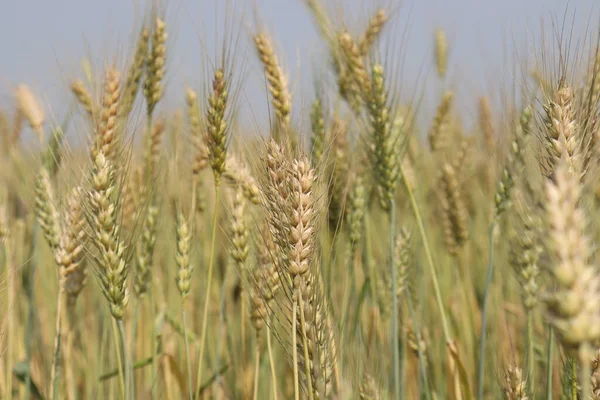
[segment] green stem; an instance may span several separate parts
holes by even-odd
[[[219,305],[219,314],[217,332],[217,345],[216,364],[216,368],[219,372],[223,351],[223,338],[226,337],[226,341],[229,337],[226,327],[225,318],[225,306],[226,290],[225,285],[222,284],[221,287]],[[221,385],[222,377],[219,373],[217,376],[216,385],[219,386]],[[214,397],[216,400],[220,400],[220,394],[218,390],[215,390]]]
[[[139,320],[139,314],[140,308],[141,298],[138,298],[135,305],[134,315],[133,322],[131,337],[130,348],[131,346],[131,359],[135,361],[136,355],[136,348],[135,348],[137,332],[137,327]]]
[[[592,361],[588,357],[592,350],[590,346],[586,341],[581,346],[579,353],[579,360],[581,367],[581,372],[580,379],[582,390],[582,399],[590,399],[591,389],[591,370],[590,361]]]
[[[547,400],[553,400],[553,368],[554,364],[553,360],[554,344],[554,330],[552,326],[549,326],[549,336],[547,352],[547,364],[546,368],[547,372],[547,390],[546,388],[547,397],[546,395]]]
[[[399,379],[401,389],[400,396],[400,400],[405,400],[406,383],[405,378],[406,380],[406,360],[407,344],[406,346],[408,335],[407,331],[403,329],[402,332],[399,353],[400,351],[399,373],[400,381]],[[399,321],[404,321],[401,317]]]
[[[183,298],[181,303],[182,315],[182,320],[184,336],[185,347],[186,357],[187,377],[188,387],[188,393],[190,400],[194,399],[193,398],[192,384],[191,369],[191,365],[188,339],[186,325],[185,309],[184,304],[184,300]]]
[[[395,233],[396,205],[394,200],[392,200],[390,205],[389,224],[389,249],[392,278],[392,332],[391,337],[392,341],[393,363],[394,399],[399,400],[401,396],[400,365],[400,358],[398,336],[398,319],[399,315],[398,313],[397,276],[395,257],[394,251]]]
[[[528,366],[527,364],[528,372],[527,377],[529,388],[528,394],[534,399],[535,381],[535,377],[534,373],[535,365],[534,342],[534,334],[533,317],[533,313],[531,309],[527,309],[527,348]]]
[[[6,313],[8,317],[7,335],[6,376],[6,386],[9,399],[12,395],[12,368],[14,355],[13,334],[14,330],[15,314],[14,308],[16,288],[15,281],[15,270],[13,266],[12,256],[10,246],[10,236],[7,235],[4,239],[3,248],[4,246],[4,268],[6,272],[6,282],[8,286],[8,297]]]
[[[401,173],[410,201],[413,212],[416,219],[420,234],[423,244],[433,284],[435,297],[440,314],[443,331],[446,344],[450,344],[452,342],[448,323],[443,303],[440,287],[434,262],[425,230],[423,220],[417,203],[412,189],[406,178],[404,168],[401,164]]]
[[[485,285],[483,301],[481,327],[480,349],[479,358],[478,389],[478,399],[483,400],[484,390],[485,353],[485,349],[487,316],[487,311],[489,291],[493,276],[493,265],[494,249],[493,238],[496,222],[495,220],[490,224],[489,239],[489,244],[490,248],[489,250],[488,271]]]
[[[122,320],[118,320],[117,323],[122,348],[123,360],[124,378],[126,386],[126,399],[135,399],[135,393],[133,381],[133,370],[130,364],[128,355],[126,338],[124,326]]]
[[[407,293],[406,297],[408,305],[409,312],[413,323],[413,328],[416,333],[417,341],[417,351],[419,363],[419,367],[423,378],[423,382],[425,389],[426,399],[431,400],[431,396],[427,374],[425,366],[425,356],[420,345],[421,338],[421,334],[420,327],[417,321],[415,313],[414,307],[410,293]]]
[[[200,387],[202,380],[202,364],[204,353],[204,349],[206,337],[208,315],[211,285],[213,272],[215,247],[217,218],[219,202],[220,186],[218,182],[216,182],[215,203],[213,212],[210,255],[205,300],[202,323],[198,364],[198,370],[196,384],[196,398],[199,398]]]
[[[258,398],[258,389],[259,377],[260,355],[260,351],[259,346],[257,341],[256,349],[255,362],[255,372],[254,381],[253,396],[253,400],[257,400]]]
[[[150,281],[150,290],[149,294],[150,300],[150,312],[152,324],[151,335],[151,345],[152,361],[151,374],[152,382],[156,382],[158,373],[158,355],[160,352],[158,347],[157,332],[155,331],[156,327],[154,326],[156,318],[156,312],[157,308],[156,303],[156,298],[154,294],[154,281],[152,278]],[[151,396],[152,400],[156,398],[156,392],[158,385],[154,384],[152,386]]]
[[[124,354],[122,354],[122,345],[120,345],[120,341],[119,332],[117,325],[117,321],[113,319],[113,334],[116,356],[117,354],[117,362],[121,393],[121,398],[126,400],[126,378],[124,370]]]
[[[152,356],[145,359],[137,361],[133,364],[133,368],[134,370],[142,368],[152,364],[153,356]],[[103,381],[114,377],[119,375],[119,366],[118,368],[111,371],[107,373],[101,374],[98,378],[99,381]]]
[[[25,339],[27,374],[25,379],[26,393],[25,399],[30,399],[32,387],[31,374],[32,344],[32,337],[34,329],[35,309],[35,296],[34,281],[37,264],[32,256],[29,270],[25,274],[28,272],[26,289],[28,304],[27,328],[25,338]],[[37,244],[37,235],[38,225],[35,221],[32,232],[31,254],[35,251]]]
[[[578,385],[577,378],[578,373],[577,368],[577,359],[573,356],[570,361],[571,365],[571,399],[573,400],[577,400],[578,398],[577,394],[578,390],[577,385]],[[590,397],[585,398],[586,399]]]
[[[60,372],[61,343],[62,327],[62,317],[61,313],[62,307],[62,301],[64,293],[63,285],[59,276],[59,287],[57,303],[56,328],[57,332],[56,332],[54,352],[51,384],[52,386],[52,399],[55,400],[58,398],[58,380]]]
[[[271,373],[272,385],[274,400],[278,400],[277,389],[277,382],[276,384],[277,378],[275,368],[274,359],[272,351],[271,342],[271,333],[270,326],[271,325],[267,324],[267,345],[269,357]]]

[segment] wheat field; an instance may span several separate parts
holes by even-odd
[[[195,85],[169,88],[180,100],[171,105],[166,99],[171,52],[171,21],[160,6],[147,10],[124,61],[107,56],[99,66],[85,61],[62,89],[71,102],[63,116],[26,82],[12,88],[11,102],[0,110],[0,398],[7,399],[439,399],[600,399],[600,261],[596,245],[600,232],[594,221],[600,210],[600,35],[592,22],[583,42],[571,37],[567,20],[553,25],[553,34],[528,57],[506,67],[516,78],[507,96],[472,94],[468,106],[456,99],[457,82],[447,78],[453,43],[441,28],[429,40],[434,61],[428,80],[437,90],[406,93],[402,81],[402,57],[391,50],[403,9],[392,4],[378,6],[351,24],[343,23],[327,0],[299,0],[314,22],[325,57],[319,59],[314,87],[298,89],[284,62],[276,33],[257,17],[231,9],[223,22],[214,53],[207,51]],[[245,104],[244,85],[253,80],[263,86],[262,97],[251,100],[268,105],[267,132],[253,132],[240,116]],[[248,61],[260,66],[258,75],[247,73]],[[424,98],[437,105],[431,114],[422,106]]]

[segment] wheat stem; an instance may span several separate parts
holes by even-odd
[[[432,278],[437,305],[440,313],[444,337],[447,344],[451,343],[451,338],[444,306],[436,270],[426,234],[422,217],[412,189],[406,176],[403,164],[400,164],[400,169],[403,181],[410,199],[411,207],[415,216],[424,248],[428,264]]]
[[[217,218],[220,195],[220,185],[216,179],[215,181],[216,185],[215,192],[215,201],[212,222],[211,245],[208,271],[206,292],[203,315],[200,342],[200,346],[198,364],[198,369],[196,385],[196,397],[199,396],[201,381],[202,383],[202,362],[204,354],[204,349],[206,337],[210,291],[213,272],[215,248]]]
[[[123,359],[125,376],[126,390],[127,396],[126,398],[134,400],[135,398],[135,388],[133,372],[133,367],[130,362],[127,349],[127,345],[125,331],[122,319],[117,321],[117,324],[121,341],[123,355]]]
[[[259,378],[260,356],[260,351],[258,341],[258,337],[257,339],[256,349],[255,360],[255,370],[254,381],[253,396],[253,400],[258,400],[258,390]]]
[[[8,393],[12,393],[12,367],[14,356],[14,347],[13,342],[15,319],[14,305],[16,294],[16,287],[14,277],[15,272],[14,267],[10,245],[10,237],[5,237],[3,245],[4,249],[5,270],[7,275],[6,281],[8,286],[7,317],[8,315],[7,340],[6,371],[6,385]]]
[[[28,304],[27,327],[26,329],[25,340],[27,374],[25,380],[26,394],[25,399],[30,399],[32,387],[31,370],[32,348],[32,337],[34,330],[35,308],[35,293],[34,286],[35,272],[37,268],[37,263],[33,261],[32,262],[29,268],[28,277],[28,284],[25,289],[27,294]],[[31,235],[31,244],[32,254],[37,247],[38,227],[38,223],[34,221],[34,224]]]
[[[120,336],[117,325],[117,321],[113,318],[113,336],[115,348],[115,351],[117,355],[117,361],[119,377],[121,394],[121,399],[126,399],[126,388],[124,366],[124,361],[121,352],[122,345],[120,343]]]
[[[397,286],[397,278],[395,248],[395,230],[396,208],[396,203],[394,199],[390,203],[389,241],[391,270],[392,274],[392,332],[391,337],[392,341],[393,363],[394,399],[399,400],[400,398],[401,387],[400,374],[400,358],[398,338],[398,313],[399,309],[398,305]]]
[[[191,366],[188,338],[187,333],[186,322],[185,303],[184,298],[182,298],[181,305],[182,319],[184,338],[186,357],[187,380],[188,386],[188,395],[191,400],[193,399],[192,385]]]
[[[547,393],[546,400],[553,400],[553,369],[554,361],[553,363],[554,341],[554,328],[549,324],[549,337],[547,351],[547,364],[546,368],[547,372],[547,376],[546,393]]]
[[[571,371],[571,381],[570,379],[571,387],[571,400],[576,400],[578,399],[577,392],[578,394],[578,389],[577,384],[578,386],[577,377],[578,373],[577,372],[577,360],[575,357],[571,357],[570,363]]]
[[[528,371],[527,378],[529,385],[529,389],[528,394],[533,397],[535,390],[535,378],[534,374],[535,366],[534,341],[533,313],[531,309],[527,309],[527,348],[528,366],[527,364]]]
[[[494,247],[493,238],[496,222],[495,220],[490,224],[489,237],[489,254],[488,271],[485,285],[482,312],[480,346],[478,376],[478,399],[482,400],[484,392],[484,381],[485,359],[486,324],[487,322],[487,310],[489,290],[493,276],[493,267]]]
[[[428,380],[427,373],[425,365],[425,356],[423,352],[422,346],[418,344],[417,347],[417,352],[419,364],[420,372],[422,376],[423,382],[424,387],[425,385],[425,391],[426,399],[429,400],[432,398]],[[421,334],[420,326],[417,322],[413,302],[410,294],[406,296],[409,313],[413,324],[413,328],[416,333],[417,337],[417,343],[419,343]]]
[[[58,383],[60,363],[61,349],[62,321],[62,300],[64,296],[64,291],[62,282],[59,278],[59,287],[57,303],[57,311],[55,324],[56,328],[56,333],[54,345],[51,382],[52,388],[51,392],[52,394],[52,399],[55,400],[58,398]]]
[[[591,373],[590,360],[586,356],[592,352],[592,349],[589,343],[585,342],[581,345],[579,353],[579,359],[581,366],[581,372],[580,379],[582,388],[581,393],[582,394],[581,399],[590,399],[591,387]]]
[[[273,399],[278,400],[277,391],[277,382],[276,384],[277,377],[276,375],[274,359],[272,351],[271,342],[271,330],[269,324],[267,324],[267,345],[269,357],[271,374],[273,394]]]

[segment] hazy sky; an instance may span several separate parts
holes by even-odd
[[[433,30],[439,26],[447,32],[451,52],[448,84],[460,93],[479,95],[496,88],[489,81],[510,80],[515,70],[507,67],[506,61],[520,51],[527,55],[527,47],[543,24],[550,31],[552,19],[562,22],[566,13],[569,27],[574,20],[574,37],[581,38],[590,25],[597,30],[600,5],[593,7],[594,0],[385,0],[382,4],[390,6],[397,11],[396,27],[387,33],[394,38],[394,51],[404,56],[400,76],[405,85],[405,98],[414,97],[415,85],[439,88],[432,65]],[[13,87],[20,82],[27,82],[44,100],[60,118],[71,98],[67,83],[74,77],[82,77],[80,61],[83,56],[90,57],[98,67],[107,59],[124,66],[127,56],[132,53],[133,33],[150,2],[126,0],[0,0],[0,46],[3,56],[0,65],[0,105],[5,106],[11,101]],[[279,51],[289,72],[294,94],[295,114],[302,114],[304,105],[312,100],[312,72],[325,61],[323,48],[309,14],[301,0],[236,0],[235,10],[249,9],[240,28],[245,36],[255,20],[251,11],[256,7],[260,17],[274,37]],[[175,0],[162,2],[169,32],[167,101],[163,106],[175,107],[183,103],[183,88],[188,84],[200,89],[204,54],[214,54],[215,29],[223,20],[223,14],[215,11],[215,4],[224,4],[224,0]],[[247,59],[238,61],[246,67],[247,77],[239,102],[246,112],[262,121],[266,114],[266,100],[261,72],[251,47]],[[321,0],[344,5],[345,20],[349,23],[364,23],[377,3],[365,0]]]

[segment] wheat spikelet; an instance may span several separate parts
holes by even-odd
[[[289,194],[287,186],[287,177],[289,166],[289,161],[281,148],[274,140],[270,140],[266,146],[266,150],[263,160],[267,173],[266,179],[261,188],[263,208],[268,212],[266,213],[271,237],[277,246],[280,257],[285,258],[287,255],[286,228],[288,215],[284,212]]]
[[[193,268],[190,263],[190,251],[191,233],[189,229],[187,221],[182,212],[178,213],[176,230],[177,242],[177,252],[175,258],[177,266],[176,285],[183,299],[188,296],[190,290]]]
[[[114,175],[114,170],[110,162],[103,153],[99,152],[94,161],[91,179],[92,186],[87,193],[89,207],[87,219],[91,221],[91,240],[98,253],[92,260],[95,264],[101,290],[109,305],[111,315],[117,320],[122,320],[128,301],[128,294],[127,283],[128,267],[125,252],[125,245],[120,236],[121,231],[118,222],[118,203],[114,199],[118,195]]]
[[[314,170],[311,169],[306,159],[293,161],[291,168],[291,175],[287,183],[289,194],[289,205],[286,210],[289,227],[288,239],[289,241],[289,272],[296,280],[308,272],[315,251],[314,224],[315,213],[313,206],[314,199],[313,198],[312,186],[315,179]],[[300,282],[294,282],[295,286],[300,284]]]
[[[209,160],[217,185],[218,185],[221,176],[225,170],[226,161],[227,139],[228,124],[225,118],[228,96],[228,91],[227,84],[223,70],[217,69],[214,74],[212,85],[212,91],[209,96],[208,102],[207,119],[207,132],[206,139],[209,151]]]
[[[550,176],[556,167],[557,163],[563,158],[566,159],[570,169],[579,173],[583,174],[582,167],[582,156],[581,139],[575,117],[575,113],[573,103],[573,92],[570,87],[564,86],[557,91],[552,99],[544,107],[546,114],[545,122],[546,126],[546,145],[548,153],[547,161],[547,175]]]
[[[326,136],[325,123],[323,113],[323,106],[320,98],[317,97],[312,104],[310,116],[312,133],[311,144],[311,159],[313,167],[315,167],[320,164],[324,149]]]
[[[83,81],[76,79],[71,84],[71,91],[75,96],[79,103],[86,112],[88,116],[93,122],[94,116],[93,111],[94,107],[92,97],[85,85]]]
[[[447,147],[447,134],[446,127],[448,122],[448,118],[452,104],[453,98],[454,97],[452,92],[448,91],[444,95],[441,102],[438,107],[431,127],[428,133],[428,137],[431,150],[435,152],[443,150]]]
[[[291,102],[291,96],[289,92],[287,78],[281,67],[279,60],[274,50],[269,36],[264,32],[259,32],[254,37],[254,41],[257,52],[265,70],[265,75],[269,85],[268,87],[272,97],[273,106],[279,122],[284,129],[288,129],[290,124]]]
[[[404,120],[401,116],[390,122],[390,113],[382,66],[374,65],[372,73],[372,84],[373,90],[368,105],[373,150],[371,155],[374,172],[374,177],[379,187],[381,205],[387,210],[394,199],[395,192],[400,176],[400,164],[401,158],[400,149],[404,126]]]
[[[131,63],[127,71],[127,75],[125,79],[123,91],[122,108],[122,116],[128,116],[133,108],[134,103],[139,89],[141,79],[144,69],[144,65],[147,57],[150,34],[149,30],[144,27],[140,32],[137,42],[135,52]]]
[[[494,198],[495,206],[495,218],[500,216],[510,207],[511,194],[515,181],[521,174],[525,166],[524,152],[526,148],[528,136],[530,132],[530,124],[532,115],[530,107],[525,107],[521,113],[520,119],[512,139],[510,151],[502,171],[502,175],[498,183]]]
[[[442,175],[440,181],[440,201],[443,214],[444,233],[447,249],[452,254],[456,254],[461,247],[465,244],[469,237],[468,222],[468,215],[454,168],[450,164],[446,163],[442,168]]]
[[[567,160],[563,160],[556,167],[553,180],[548,180],[546,184],[546,205],[549,230],[549,244],[553,262],[551,270],[556,282],[556,290],[548,296],[547,303],[551,322],[560,336],[561,342],[567,350],[576,352],[582,362],[590,362],[589,348],[600,338],[600,278],[590,260],[592,253],[590,239],[586,233],[587,219],[581,204],[581,187],[578,176],[572,172]]]
[[[154,108],[163,95],[162,79],[164,79],[166,58],[166,42],[167,36],[165,23],[161,18],[156,18],[153,30],[151,48],[146,60],[146,77],[144,87],[144,94],[146,98],[148,115],[152,115]]]
[[[251,313],[251,321],[258,337],[265,323],[269,324],[273,310],[275,297],[280,287],[280,281],[277,263],[278,259],[275,252],[276,248],[271,236],[268,225],[266,223],[261,232],[261,239],[258,245],[258,250],[257,265],[253,272],[253,279],[250,291]]]
[[[40,102],[28,86],[24,84],[19,84],[15,90],[15,97],[17,105],[17,109],[20,114],[26,118],[32,130],[39,135],[40,142],[43,142],[44,136],[43,126],[45,119],[44,110]]]
[[[311,376],[312,388],[316,398],[325,398],[330,391],[332,367],[331,329],[326,315],[318,279],[312,272],[311,267],[316,249],[314,219],[315,215],[312,187],[315,180],[314,170],[310,169],[309,159],[303,158],[292,163],[291,174],[288,185],[290,194],[288,214],[289,228],[289,246],[288,271],[293,283],[293,301],[301,302],[300,314],[304,313],[304,328],[300,317],[298,323],[300,335],[305,332],[309,348],[304,350],[304,344],[300,342],[300,365],[308,366]],[[304,355],[308,354],[309,360]]]
[[[447,71],[448,61],[447,57],[448,49],[447,39],[445,33],[442,29],[438,28],[435,31],[435,59],[438,75],[440,78],[444,78]]]
[[[537,304],[539,297],[539,272],[538,261],[541,250],[538,237],[536,216],[531,213],[527,213],[522,216],[521,220],[522,228],[517,236],[512,241],[510,257],[511,263],[515,271],[522,290],[522,297],[523,305],[526,311],[532,310]]]
[[[85,221],[82,207],[83,193],[81,187],[74,187],[67,200],[67,206],[63,213],[63,227],[58,247],[55,252],[55,258],[58,265],[59,265],[62,282],[67,298],[67,304],[71,307],[73,307],[78,296],[84,288],[87,278],[87,271],[84,260],[84,247],[87,239],[85,229]]]
[[[348,32],[342,32],[338,37],[338,43],[342,51],[345,63],[348,69],[348,75],[355,83],[360,90],[361,95],[365,98],[368,99],[371,93],[371,81],[363,62],[363,58],[357,44]]]
[[[142,202],[144,188],[143,187],[143,173],[141,168],[136,166],[132,168],[128,177],[123,184],[122,193],[122,224],[123,228],[130,232],[133,228]]]
[[[352,183],[348,194],[346,218],[346,226],[348,233],[350,243],[353,248],[353,252],[356,251],[363,234],[365,213],[367,203],[366,192],[364,184],[364,179],[361,173],[355,173],[351,180]]]
[[[247,206],[246,199],[241,188],[237,188],[234,193],[231,206],[231,223],[230,230],[231,244],[230,253],[231,257],[238,266],[240,270],[244,270],[246,267],[246,263],[249,252],[249,231],[246,219],[246,208]]]
[[[367,28],[358,41],[359,54],[364,57],[366,56],[373,45],[376,41],[389,18],[387,14],[385,9],[379,9],[376,13],[370,20]]]
[[[335,233],[344,220],[345,212],[345,205],[349,165],[348,157],[349,145],[347,135],[348,131],[346,122],[336,118],[333,122],[332,131],[332,159],[329,172],[330,182],[328,185],[328,214],[330,231]]]
[[[318,276],[312,269],[316,251],[315,200],[313,190],[315,175],[306,157],[289,161],[279,146],[272,139],[267,146],[267,151],[264,159],[267,169],[267,177],[263,190],[263,205],[266,212],[269,229],[279,254],[277,264],[282,284],[289,285],[286,292],[291,294],[290,301],[300,311],[292,318],[297,329],[296,334],[303,339],[297,342],[298,365],[302,371],[305,388],[312,391],[316,399],[326,397],[330,391],[335,346],[333,342],[331,327]]]
[[[418,357],[419,351],[425,356],[423,360],[425,368],[427,368],[427,358],[426,356],[428,348],[428,343],[430,342],[428,330],[425,328],[421,328],[421,331],[418,335],[415,331],[414,326],[414,322],[410,319],[405,323],[406,328],[407,344],[410,350],[414,355]]]
[[[369,373],[365,373],[361,382],[359,390],[359,398],[362,400],[380,400],[381,398],[378,387],[377,387],[374,379]]]
[[[92,158],[95,159],[97,154],[101,152],[107,157],[114,160],[116,156],[114,152],[115,147],[118,140],[116,127],[119,109],[120,85],[120,73],[113,67],[107,67],[105,74],[104,89],[102,106],[99,127],[97,132],[96,143],[92,153]]]
[[[398,300],[398,304],[402,304],[401,301],[404,295],[412,295],[412,290],[414,283],[413,259],[411,239],[411,233],[406,228],[402,228],[396,236],[394,244],[394,256],[397,269],[396,284],[396,291],[395,295]],[[382,297],[382,313],[389,318],[392,312],[393,290],[393,285],[391,271],[385,269],[379,279],[380,291],[386,295]]]
[[[44,168],[42,168],[36,180],[35,212],[39,223],[45,238],[52,250],[56,249],[59,244],[61,234],[59,214],[57,208],[54,196],[54,190],[51,183],[48,171]]]
[[[202,134],[202,126],[196,92],[189,88],[186,88],[186,100],[188,121],[190,130],[190,138],[195,151],[193,160],[192,171],[195,176],[196,176],[209,165],[209,152],[203,135]]]
[[[527,400],[528,398],[526,391],[526,382],[523,376],[522,370],[518,367],[513,365],[507,368],[505,372],[505,381],[504,388],[505,398],[508,400]]]
[[[160,158],[164,133],[166,126],[166,121],[162,118],[156,121],[152,127],[151,131],[149,132],[148,145],[146,152],[146,175],[149,179],[155,177]]]
[[[234,185],[241,188],[243,194],[247,200],[255,204],[260,203],[259,190],[255,180],[246,166],[242,164],[234,154],[227,154],[226,168],[222,176]]]
[[[136,264],[134,280],[134,293],[138,298],[146,293],[151,282],[152,277],[153,257],[156,240],[157,222],[159,210],[154,204],[147,207],[144,223],[142,228],[141,241],[137,249]]]
[[[354,80],[350,71],[347,67],[340,67],[338,75],[338,87],[340,96],[346,101],[356,116],[361,114],[363,102],[363,95],[355,80]]]

